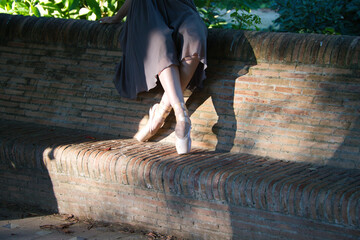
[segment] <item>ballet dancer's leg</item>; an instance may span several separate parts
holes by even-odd
[[[181,63],[179,67],[180,79],[182,92],[184,92],[184,91],[189,83],[197,68],[200,61],[197,54],[196,54],[191,57],[188,57],[184,59]],[[167,108],[171,107],[170,101],[169,100],[166,94],[165,93],[162,97],[161,101],[161,105]]]
[[[166,118],[169,114],[172,108],[169,100],[167,94],[163,94],[162,100],[161,100],[160,104],[156,104],[150,109],[149,114],[149,119],[147,125],[143,128],[133,137],[142,142],[146,141],[152,137],[163,125]],[[199,59],[196,53],[194,56],[186,58],[182,61],[179,67],[178,71],[180,75],[180,85],[182,92],[183,92],[190,81],[199,63]],[[158,75],[163,75],[163,73],[167,74],[169,73],[165,73],[170,70],[166,68],[163,72]],[[162,78],[173,78],[171,73],[166,77],[162,76]],[[180,92],[174,94],[180,96]],[[178,88],[180,86],[172,86]],[[178,79],[178,76],[174,77]],[[174,74],[177,75],[177,73]],[[180,98],[183,99],[183,97]]]
[[[176,141],[176,149],[179,154],[184,154],[190,152],[191,146],[190,132],[191,128],[191,124],[190,120],[184,101],[182,86],[180,79],[180,72],[178,66],[173,65],[163,70],[159,75],[159,79],[164,89],[164,94],[169,102],[174,111],[176,119],[175,135]]]

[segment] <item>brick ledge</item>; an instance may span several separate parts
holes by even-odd
[[[359,67],[359,63],[358,58],[360,46],[360,37],[356,36],[341,36],[314,34],[303,34],[271,32],[241,31],[235,30],[209,29],[208,48],[212,50],[208,52],[209,58],[220,58],[230,60],[240,60],[251,64],[255,64],[259,62],[272,62],[303,64],[310,64],[329,65],[343,67],[350,67],[355,69]],[[32,43],[45,43],[49,45],[54,44],[58,46],[73,46],[79,48],[91,48],[120,50],[121,48],[118,39],[122,28],[122,24],[114,24],[102,25],[94,21],[68,19],[48,18],[41,18],[17,15],[0,14],[0,41],[18,41]],[[329,56],[328,60],[323,57]]]
[[[173,146],[159,143],[147,143],[141,144],[132,139],[114,139],[110,136],[91,134],[81,131],[6,121],[1,121],[0,134],[1,139],[0,160],[1,169],[17,170],[26,169],[35,169],[44,173],[48,172],[56,190],[57,181],[72,181],[72,179],[84,179],[79,184],[86,188],[88,179],[100,185],[114,184],[133,187],[150,195],[164,194],[192,200],[206,202],[210,204],[230,204],[236,207],[247,208],[291,216],[359,229],[360,197],[360,171],[299,163],[272,160],[245,154],[236,154],[212,152],[195,149],[191,154],[178,156]],[[59,188],[60,196],[67,194]],[[66,201],[58,197],[58,201]],[[360,230],[355,233],[360,235]]]

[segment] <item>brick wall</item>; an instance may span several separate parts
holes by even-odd
[[[27,123],[20,125],[16,122],[0,120],[0,202],[5,200],[14,203],[28,204],[62,213],[114,223],[126,223],[143,230],[154,231],[187,239],[243,239],[257,240],[262,239],[311,240],[354,240],[360,238],[360,170],[335,168],[326,166],[313,166],[309,164],[279,161],[270,161],[266,158],[245,154],[217,153],[197,149],[191,154],[179,156],[171,144],[139,143],[133,139],[115,139],[110,136],[93,135],[94,139],[86,137],[87,132],[77,130],[60,128]]]
[[[0,182],[5,182],[9,185],[1,184],[0,188],[5,194],[1,195],[0,199],[28,205],[32,203],[45,209],[57,210],[61,213],[73,214],[85,218],[114,223],[128,224],[134,228],[150,231],[154,231],[178,237],[180,239],[192,239],[196,240],[203,239],[211,240],[226,239],[249,239],[258,240],[281,239],[307,240],[340,239],[354,240],[359,238],[360,234],[359,229],[339,224],[331,224],[315,220],[283,214],[274,213],[258,209],[237,206],[218,201],[199,200],[167,193],[159,193],[150,189],[146,190],[136,187],[103,182],[99,182],[93,179],[85,179],[81,177],[73,177],[51,174],[51,182],[48,176],[35,175],[34,171],[18,170],[14,171],[10,170],[3,171],[0,168]],[[40,181],[52,187],[44,190]]]
[[[187,99],[193,125],[192,138],[195,147],[245,153],[293,161],[302,161],[351,168],[360,168],[359,146],[360,142],[360,121],[359,117],[360,99],[360,37],[301,34],[252,32],[227,30],[209,30],[209,66],[204,90],[196,92]],[[112,82],[116,64],[120,61],[122,52],[118,42],[121,25],[100,25],[95,22],[15,16],[0,14],[0,115],[2,119],[23,121],[114,134],[124,138],[131,138],[146,121],[148,108],[161,97],[161,88],[140,95],[136,101],[119,98]],[[154,141],[173,142],[174,117],[170,117],[164,128]]]

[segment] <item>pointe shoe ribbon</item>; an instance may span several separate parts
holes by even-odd
[[[190,135],[191,129],[191,123],[188,112],[184,103],[179,103],[174,106],[174,110],[175,110],[177,124],[181,122],[184,122],[184,131],[185,131],[183,137],[179,137],[176,133],[176,130],[175,132],[175,136],[176,140],[175,144],[176,148],[178,154],[185,154],[190,152],[191,150],[191,139]],[[187,130],[187,126],[188,124],[188,128]]]
[[[159,104],[157,103],[149,109],[149,118],[147,124],[133,137],[140,142],[144,142],[149,140],[152,136],[154,136],[159,129],[164,125],[165,120],[169,114],[171,110],[171,107],[164,107],[161,103]],[[154,127],[155,123],[159,127]]]

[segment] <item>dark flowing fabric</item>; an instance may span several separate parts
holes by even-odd
[[[192,0],[132,0],[124,27],[120,36],[120,41],[123,51],[123,57],[117,69],[114,81],[117,90],[122,97],[134,99],[138,93],[152,89],[156,86],[158,79],[158,74],[166,68],[172,65],[179,65],[184,58],[198,54],[200,59],[200,63],[188,87],[189,88],[201,87],[202,83],[205,78],[205,70],[207,66],[206,55],[207,28],[200,17]]]

